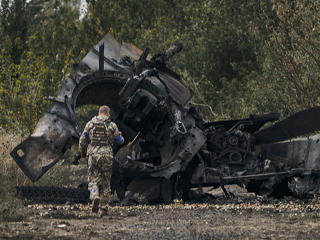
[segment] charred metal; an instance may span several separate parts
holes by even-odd
[[[210,122],[205,122],[201,116],[189,102],[192,97],[192,91],[180,77],[166,66],[166,62],[183,48],[178,42],[165,52],[150,56],[148,48],[142,51],[131,45],[118,43],[109,33],[92,49],[80,63],[74,67],[74,71],[67,79],[58,96],[47,98],[52,101],[52,106],[39,121],[32,135],[14,149],[11,155],[27,176],[33,181],[37,180],[56,163],[60,160],[64,153],[79,137],[79,129],[75,112],[76,107],[88,104],[101,105],[109,105],[112,110],[112,117],[119,127],[128,143],[115,154],[111,186],[121,200],[137,192],[144,195],[148,200],[159,199],[169,203],[173,198],[188,198],[191,187],[212,186],[217,187],[232,183],[246,186],[248,190],[263,194],[271,194],[284,180],[294,195],[312,194],[318,192],[320,187],[319,172],[320,174],[319,134],[306,138],[292,139],[320,129],[320,109],[317,107],[300,112],[289,118],[261,130],[264,124],[278,120],[280,116],[276,113],[252,115],[245,119]],[[84,73],[83,68],[89,69],[89,73]]]

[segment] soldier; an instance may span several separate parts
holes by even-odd
[[[110,184],[111,172],[113,157],[113,151],[112,146],[115,141],[118,144],[123,144],[124,140],[116,124],[110,120],[110,108],[107,106],[101,106],[99,109],[99,114],[91,119],[86,125],[79,141],[79,149],[82,157],[86,157],[88,154],[88,189],[90,192],[90,199],[92,203],[92,212],[99,212],[100,217],[107,214],[108,206],[110,198]]]

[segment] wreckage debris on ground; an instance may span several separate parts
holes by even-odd
[[[122,206],[115,205],[111,206],[109,215],[101,219],[91,212],[91,208],[86,204],[29,204],[26,208],[25,220],[17,222],[0,223],[0,238],[9,239],[118,239],[227,239],[320,239],[319,221],[320,217],[320,206],[318,200],[305,202],[294,199],[281,201],[269,199],[269,202],[260,202],[256,200],[246,200],[240,198],[236,200],[227,200],[223,197],[207,203],[184,203],[178,202],[166,205],[144,205]]]
[[[142,51],[129,44],[119,44],[109,33],[91,50],[69,76],[57,97],[49,97],[53,104],[39,121],[32,135],[14,149],[11,155],[24,172],[31,180],[36,181],[58,161],[73,142],[78,140],[80,131],[75,113],[76,108],[87,104],[102,105],[110,105],[112,112],[112,117],[127,140],[127,144],[116,152],[113,169],[112,189],[120,199],[127,199],[126,191],[132,194],[139,193],[150,200],[159,199],[165,202],[170,202],[175,198],[189,199],[191,188],[201,186],[221,187],[225,191],[224,185],[234,183],[246,186],[248,190],[260,194],[269,195],[275,192],[282,192],[284,188],[295,195],[316,194],[320,187],[320,174],[319,134],[309,138],[291,139],[299,136],[308,134],[320,129],[320,106],[300,112],[267,128],[261,129],[265,124],[279,119],[279,114],[275,113],[252,115],[245,119],[210,122],[206,122],[190,103],[192,91],[182,79],[166,65],[167,60],[183,49],[181,44],[176,44],[166,51],[150,57],[148,48]]]

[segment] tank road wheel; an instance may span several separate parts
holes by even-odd
[[[173,198],[173,185],[171,180],[169,179],[164,178],[161,180],[160,187],[160,196],[162,201],[166,204],[168,204],[172,202]]]
[[[124,185],[120,185],[116,187],[116,193],[119,200],[122,201],[124,199],[126,191],[126,187],[122,186]]]
[[[178,173],[172,176],[173,181],[174,197],[174,198],[181,199],[185,201],[190,199],[189,198],[190,183],[187,177],[186,178],[186,174],[180,173]]]

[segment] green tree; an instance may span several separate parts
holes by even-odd
[[[72,70],[72,64],[80,61],[86,52],[108,32],[112,32],[117,40],[132,43],[141,48],[150,47],[153,54],[163,51],[176,41],[183,42],[184,50],[168,62],[187,82],[194,91],[193,103],[200,109],[208,120],[245,117],[252,113],[258,113],[270,111],[280,111],[284,117],[298,110],[319,104],[319,68],[320,64],[319,39],[319,4],[315,1],[241,0],[237,1],[217,0],[155,0],[102,0],[88,1],[88,14],[79,21],[78,0],[72,0],[11,0],[3,0],[0,10],[0,34],[3,38],[0,42],[0,92],[1,110],[9,114],[19,112],[21,116],[10,122],[10,117],[1,116],[0,123],[7,128],[18,126],[29,132],[48,103],[43,100],[46,96],[56,95],[65,78]]]
[[[287,0],[283,1],[266,0],[257,5],[257,15],[255,21],[254,32],[256,36],[263,43],[260,54],[263,60],[263,65],[265,72],[269,74],[269,79],[276,80],[283,86],[279,96],[286,104],[286,112],[291,113],[319,104],[320,84],[319,74],[320,68],[320,52],[318,47],[320,42],[320,18],[318,12],[320,9],[320,4],[316,1],[300,1],[296,0],[292,1]]]
[[[27,3],[21,0],[16,0],[9,4],[7,0],[1,7],[1,34],[6,39],[1,45],[0,65],[1,70],[0,77],[0,107],[6,114],[0,118],[0,124],[9,130],[17,130],[18,127],[23,131],[30,133],[41,114],[48,105],[45,97],[52,95],[56,95],[65,76],[71,72],[71,67],[74,62],[79,60],[81,56],[82,42],[81,34],[78,30],[79,26],[79,12],[74,6],[72,1],[31,1]],[[13,51],[15,48],[10,47],[16,44],[19,51]],[[24,28],[22,33],[19,29],[20,24]]]

